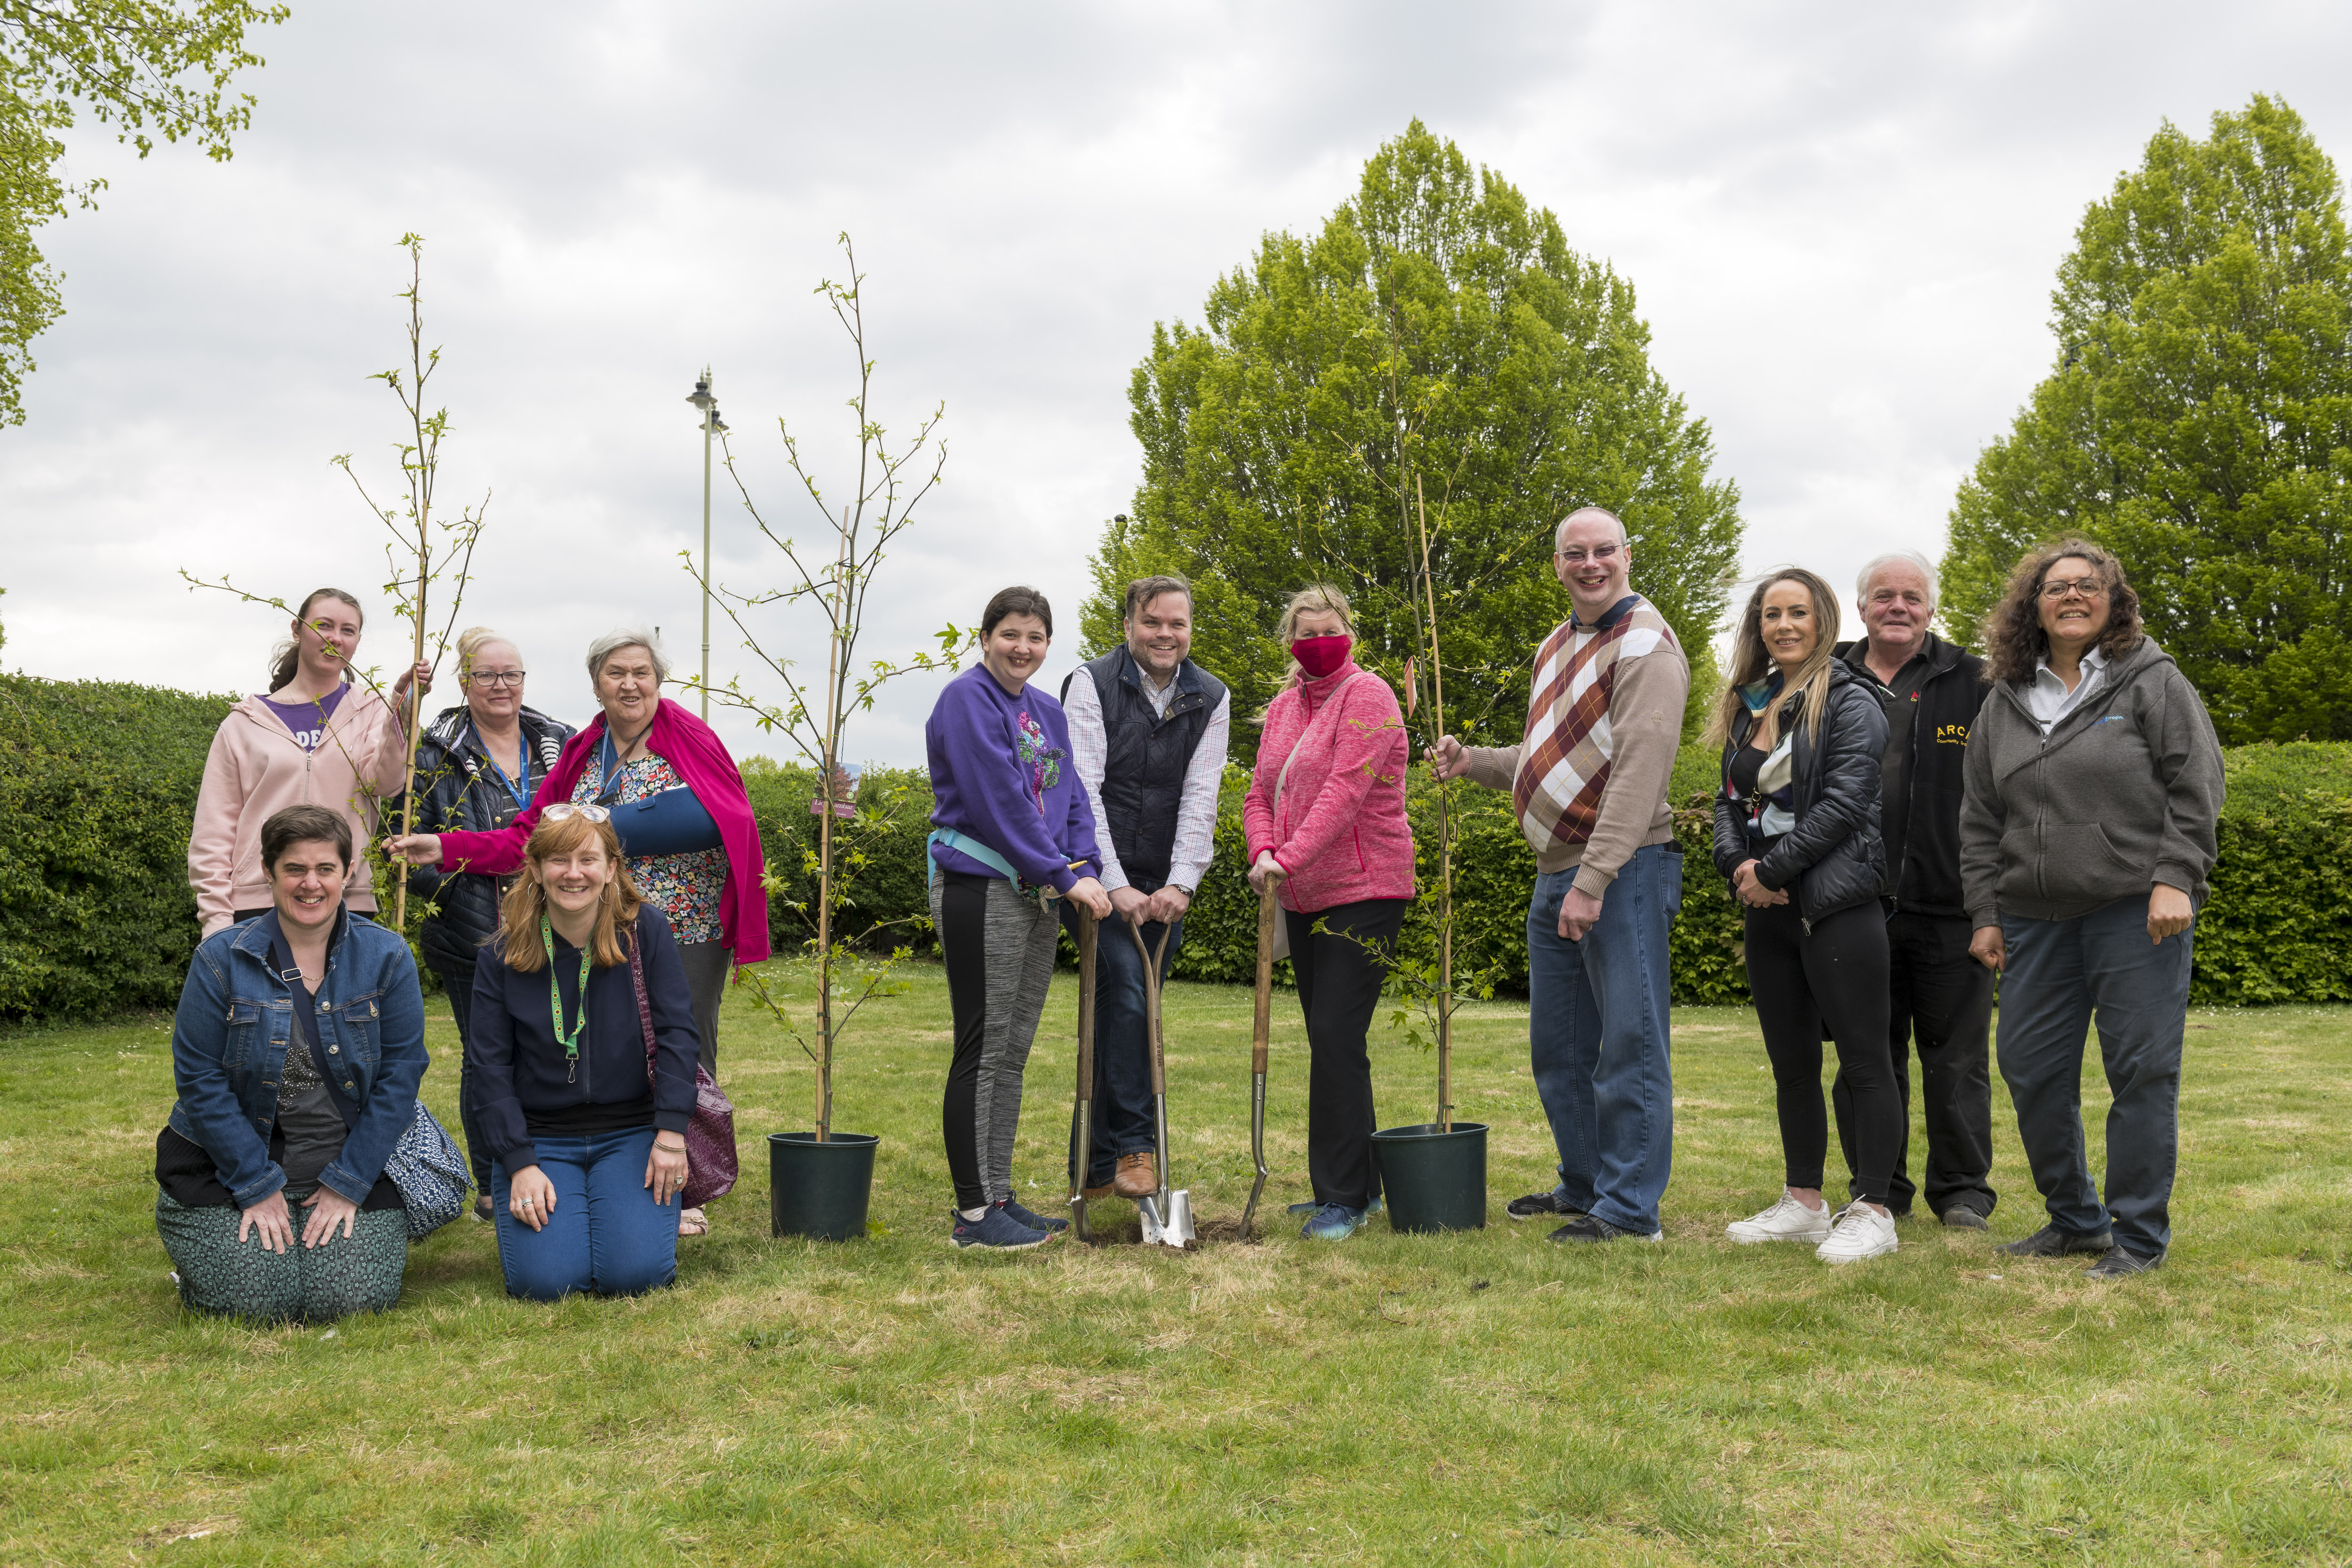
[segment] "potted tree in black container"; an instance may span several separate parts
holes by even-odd
[[[872,705],[875,690],[899,673],[953,668],[964,635],[951,626],[941,634],[940,651],[857,668],[855,658],[874,574],[891,541],[909,524],[916,505],[939,483],[946,452],[934,435],[942,411],[935,408],[904,447],[891,447],[887,431],[868,412],[874,363],[867,354],[854,247],[842,236],[850,281],[819,284],[857,356],[859,388],[850,403],[859,436],[856,484],[842,500],[830,500],[805,467],[790,429],[779,421],[789,464],[832,534],[830,561],[811,562],[790,534],[772,527],[750,495],[729,451],[725,464],[760,531],[782,553],[791,574],[786,586],[746,595],[702,583],[785,692],[782,705],[761,704],[731,681],[712,694],[752,714],[764,731],[787,736],[814,772],[814,842],[803,849],[799,878],[814,883],[814,899],[785,902],[806,922],[805,961],[817,984],[814,1018],[794,1008],[756,968],[744,971],[759,998],[814,1066],[814,1127],[770,1134],[772,1234],[844,1241],[866,1234],[878,1137],[834,1128],[834,1069],[841,1032],[866,1002],[904,989],[893,973],[913,949],[879,921],[851,938],[843,931],[843,908],[875,841],[887,834],[909,791],[861,791],[857,769],[843,760],[842,742],[849,713]],[[823,616],[827,639],[827,668],[821,689],[795,673],[793,660],[765,648],[744,617],[765,606],[814,605]],[[771,868],[772,889],[788,880]]]

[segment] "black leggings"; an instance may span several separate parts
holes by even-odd
[[[1295,976],[1310,1044],[1307,1142],[1310,1184],[1316,1201],[1363,1210],[1381,1191],[1370,1142],[1376,1124],[1367,1040],[1409,900],[1375,898],[1304,914],[1285,910]],[[1319,921],[1328,934],[1311,934]]]
[[[1904,1127],[1904,1111],[1895,1086],[1889,1046],[1890,962],[1885,914],[1875,900],[1834,912],[1806,929],[1792,903],[1745,910],[1745,960],[1774,1079],[1788,1187],[1821,1189],[1828,1133],[1821,1082],[1824,1033],[1835,1041],[1841,1073],[1853,1107],[1853,1196],[1884,1206]]]

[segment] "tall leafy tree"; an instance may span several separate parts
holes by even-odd
[[[2337,173],[2287,103],[2258,95],[2242,113],[2216,113],[2201,142],[2166,123],[2107,199],[2088,207],[2053,296],[2058,361],[2005,437],[1987,447],[1957,497],[1944,570],[1947,614],[1955,628],[1971,627],[1997,600],[2007,572],[2025,548],[2061,532],[2080,531],[2116,551],[2140,593],[2148,628],[2200,688],[2225,742],[2352,738],[2352,278]]]
[[[1711,476],[1712,436],[1652,369],[1631,283],[1570,248],[1556,216],[1414,121],[1367,163],[1358,192],[1308,237],[1269,233],[1250,262],[1213,285],[1201,327],[1160,324],[1130,384],[1131,423],[1145,461],[1131,515],[1112,521],[1092,562],[1096,588],[1081,616],[1086,642],[1097,650],[1116,641],[1123,584],[1150,571],[1181,571],[1197,584],[1196,657],[1233,686],[1239,712],[1268,701],[1288,665],[1272,637],[1286,595],[1309,580],[1333,580],[1352,594],[1367,661],[1400,677],[1414,647],[1412,595],[1422,592],[1414,507],[1426,496],[1432,580],[1443,637],[1449,715],[1457,731],[1513,744],[1524,722],[1531,654],[1568,608],[1549,564],[1554,527],[1577,504],[1602,503],[1624,517],[1633,542],[1636,586],[1656,602],[1703,669],[1741,533],[1736,486]]]
[[[101,178],[68,183],[58,170],[66,150],[60,138],[84,110],[146,157],[158,136],[170,143],[191,138],[211,159],[227,160],[233,134],[247,127],[253,98],[227,92],[237,70],[265,63],[245,46],[248,29],[281,22],[290,14],[288,5],[256,6],[242,0],[0,0],[0,425],[22,424],[21,382],[35,368],[29,345],[64,310],[56,276],[36,244],[36,230],[66,213],[69,199],[86,209],[107,184]]]

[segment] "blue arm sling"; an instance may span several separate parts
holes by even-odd
[[[719,827],[688,786],[681,784],[640,800],[624,803],[615,801],[622,783],[615,750],[608,731],[600,753],[603,784],[596,803],[606,806],[625,855],[631,857],[671,855],[719,848],[723,843]]]

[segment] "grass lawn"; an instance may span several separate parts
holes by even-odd
[[[1733,1248],[1720,1231],[1772,1196],[1780,1166],[1768,1072],[1749,1014],[1695,1008],[1675,1017],[1678,1141],[1664,1246],[1563,1249],[1501,1216],[1504,1200],[1549,1183],[1550,1148],[1525,1068],[1524,1009],[1482,1006],[1460,1028],[1460,1113],[1492,1122],[1489,1227],[1448,1238],[1396,1237],[1381,1221],[1341,1246],[1300,1241],[1279,1211],[1304,1194],[1304,1041],[1293,998],[1277,1002],[1268,1241],[1177,1254],[1136,1247],[1128,1208],[1110,1245],[974,1258],[946,1246],[947,1182],[936,1117],[950,1036],[944,983],[935,966],[861,1017],[838,1087],[843,1128],[883,1134],[874,1237],[841,1247],[769,1238],[759,1134],[806,1126],[811,1073],[776,1028],[731,998],[722,1044],[745,1146],[745,1183],[682,1253],[678,1287],[638,1301],[509,1302],[488,1228],[463,1220],[414,1248],[400,1309],[328,1330],[257,1330],[183,1314],[152,1224],[153,1139],[172,1099],[166,1019],[0,1038],[0,1151],[9,1174],[0,1308],[0,1563],[2137,1563],[2352,1561],[2352,1014],[2291,1008],[2192,1016],[2173,1258],[2158,1275],[2091,1286],[2074,1265],[1995,1260],[1985,1238],[1906,1223],[1899,1255],[1833,1272],[1800,1248]],[[1203,1221],[1231,1221],[1247,1192],[1248,993],[1182,984],[1169,993],[1177,1173]],[[1016,1173],[1041,1211],[1058,1196],[1076,985],[1061,979],[1041,1034]],[[1425,1056],[1375,1033],[1382,1123],[1426,1121],[1434,1075]],[[1997,1101],[1996,1241],[2026,1234],[2038,1215],[2005,1099]],[[455,1128],[457,1037],[430,998],[433,1108]]]

